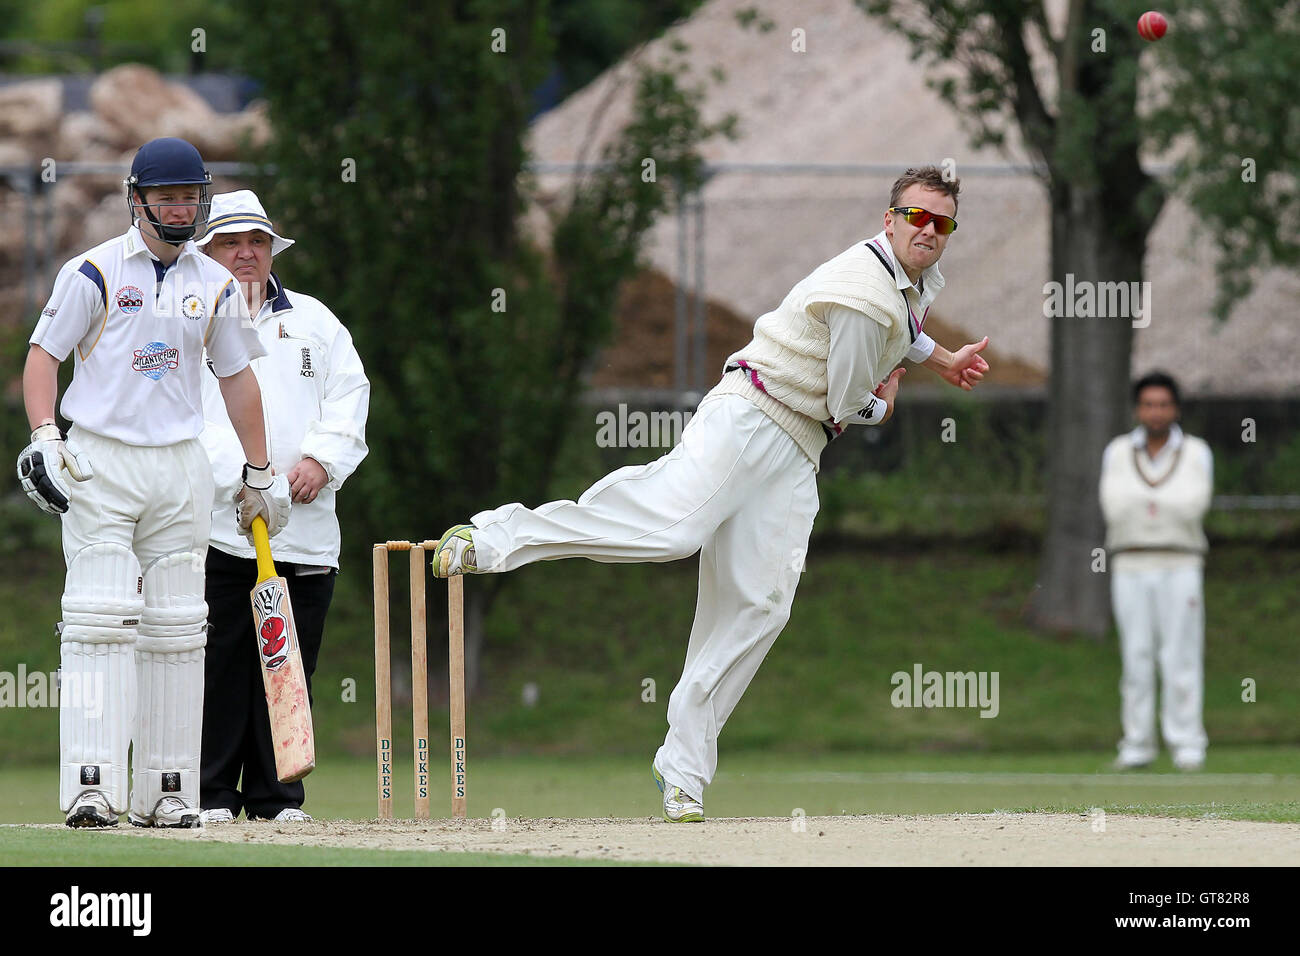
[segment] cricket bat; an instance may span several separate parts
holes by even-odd
[[[278,778],[283,784],[300,780],[315,768],[314,733],[304,667],[285,578],[278,576],[272,559],[267,526],[263,518],[255,517],[251,525],[257,562],[258,580],[250,594]]]

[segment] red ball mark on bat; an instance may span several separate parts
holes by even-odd
[[[265,659],[269,660],[279,654],[285,644],[285,623],[282,617],[271,617],[264,621],[261,627],[260,633],[262,644],[262,654]]]

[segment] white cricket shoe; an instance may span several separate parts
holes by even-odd
[[[283,809],[273,818],[274,822],[312,822],[312,817],[300,808],[292,807],[288,807]]]
[[[663,814],[666,821],[674,823],[704,822],[704,813],[701,801],[689,795],[679,787],[666,782],[656,766],[652,762],[652,775],[658,788],[663,794]]]
[[[214,824],[229,823],[234,821],[234,814],[227,808],[202,809],[199,814],[200,823],[204,826]]]
[[[197,809],[189,806],[180,798],[173,796],[165,796],[156,805],[153,815],[146,819],[142,819],[133,812],[129,813],[129,820],[132,825],[140,827],[183,828],[202,828],[201,812]]]
[[[102,792],[95,790],[87,790],[79,795],[65,818],[65,825],[71,828],[94,828],[118,826],[118,815],[112,812],[106,797]]]
[[[1122,756],[1116,758],[1112,765],[1112,769],[1117,772],[1124,772],[1148,769],[1151,766],[1153,759],[1145,759],[1128,756]]]
[[[1176,769],[1185,772],[1200,772],[1204,767],[1204,756],[1200,754],[1182,754],[1173,756],[1173,763]]]
[[[434,577],[445,578],[460,574],[477,572],[476,552],[472,536],[473,526],[468,524],[461,524],[448,529],[441,537],[435,549],[432,561],[432,569]]]

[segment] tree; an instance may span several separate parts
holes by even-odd
[[[1183,148],[1172,175],[1174,186],[1197,213],[1218,247],[1216,313],[1221,319],[1250,291],[1252,266],[1268,263],[1293,267],[1300,263],[1300,34],[1300,4],[1258,0],[1208,4],[1179,0],[1169,4],[1172,31],[1157,47],[1158,63],[1169,79],[1144,124],[1156,148]]]
[[[1086,285],[1099,296],[1117,283],[1139,282],[1147,237],[1167,197],[1166,187],[1143,170],[1138,157],[1145,133],[1137,111],[1140,40],[1134,27],[1144,5],[1134,0],[1068,0],[1063,32],[1052,34],[1044,3],[1018,0],[857,0],[859,6],[911,40],[915,57],[925,57],[944,72],[933,84],[944,99],[975,122],[974,146],[1001,145],[1013,123],[1035,160],[1051,209],[1051,278],[1066,287]],[[1032,622],[1045,630],[1101,636],[1108,626],[1110,608],[1105,576],[1094,572],[1094,550],[1103,545],[1104,529],[1095,488],[1103,445],[1126,423],[1134,311],[1102,318],[1075,318],[1070,311],[1052,317],[1048,429],[1048,515],[1038,583],[1028,611]],[[1207,101],[1197,90],[1192,70],[1208,60],[1184,56],[1174,88],[1186,97],[1151,128],[1173,133],[1193,129],[1186,118]],[[1222,169],[1221,135],[1193,145],[1193,170]],[[1055,83],[1044,83],[1031,64],[1031,49],[1046,50]],[[1237,68],[1228,88],[1250,89],[1262,78]],[[1263,0],[1246,0],[1250,23],[1265,18]],[[1180,29],[1162,42],[1178,45]],[[1275,215],[1261,220],[1278,226]]]
[[[255,29],[244,34],[247,69],[265,85],[274,137],[266,157],[277,169],[266,195],[269,211],[310,244],[311,254],[285,261],[286,282],[320,297],[349,325],[372,382],[367,458],[343,497],[347,561],[364,568],[370,540],[435,538],[446,526],[506,501],[542,501],[567,422],[573,417],[582,371],[607,339],[619,284],[634,268],[641,237],[670,199],[664,184],[640,180],[640,157],[655,157],[660,169],[689,176],[698,163],[694,145],[710,131],[698,120],[698,94],[681,89],[666,70],[647,69],[640,81],[636,117],[609,168],[595,172],[561,224],[550,258],[521,236],[523,145],[533,92],[549,64],[548,9],[544,0],[436,4],[412,18],[403,0],[301,0],[270,5],[240,0]],[[501,581],[492,577],[466,591],[467,677],[473,688],[482,646],[481,620]],[[402,29],[360,29],[359,23],[402,24]]]

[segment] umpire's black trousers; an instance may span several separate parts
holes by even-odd
[[[271,818],[287,807],[301,807],[306,796],[302,782],[285,784],[278,781],[249,593],[257,581],[256,560],[235,557],[210,546],[206,563],[206,598],[208,614],[200,780],[202,809],[228,808],[236,817],[243,809],[249,818]],[[335,574],[296,574],[294,565],[277,564],[277,569],[287,580],[309,692],[322,641],[324,622],[334,592]]]

